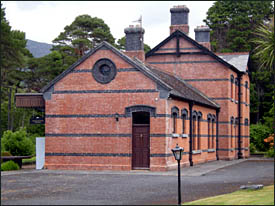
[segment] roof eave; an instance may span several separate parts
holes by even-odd
[[[198,105],[207,107],[213,109],[218,110],[216,109],[220,109],[220,106],[213,105],[207,104],[200,102],[199,102],[195,100],[189,99],[182,96],[177,95],[172,93],[169,93],[169,97],[174,98],[172,97],[176,98],[189,102],[193,102]]]

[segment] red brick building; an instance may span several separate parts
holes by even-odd
[[[171,149],[178,145],[184,148],[182,165],[189,165],[222,159],[245,158],[249,156],[249,80],[247,70],[248,53],[214,54],[210,49],[210,31],[208,27],[199,27],[195,29],[196,41],[189,37],[188,14],[190,10],[186,7],[175,7],[170,9],[171,15],[170,35],[145,55],[143,49],[143,39],[144,29],[139,27],[130,27],[125,29],[126,37],[126,52],[121,51],[115,48],[107,42],[103,42],[44,87],[41,94],[45,104],[45,139],[45,169],[80,169],[111,170],[127,170],[136,169],[165,170],[176,168],[177,164],[172,154]],[[25,96],[19,95],[17,101]]]

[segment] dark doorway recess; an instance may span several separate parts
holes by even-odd
[[[146,112],[135,112],[133,113],[132,114],[133,122],[132,135],[132,169],[149,169],[150,163],[150,113]]]

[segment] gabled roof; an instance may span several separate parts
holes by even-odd
[[[248,56],[244,55],[243,57],[237,59],[235,60],[241,61],[243,62],[241,63],[236,63],[236,61],[234,60],[230,61],[229,58],[230,57],[226,58],[223,56],[218,56],[199,43],[188,36],[184,33],[179,30],[177,30],[174,32],[155,47],[153,49],[146,53],[146,58],[150,57],[151,56],[163,46],[172,39],[181,37],[183,38],[195,46],[199,49],[202,50],[203,53],[209,55],[219,62],[221,63],[230,69],[237,73],[243,73],[245,72],[248,59]],[[239,68],[244,65],[246,66],[243,68]]]
[[[241,53],[214,53],[218,56],[230,64],[234,66],[239,70],[243,72],[246,72],[247,68],[247,65],[249,57],[249,53],[247,52],[243,52]]]
[[[44,93],[49,90],[52,86],[71,72],[79,65],[87,59],[97,51],[101,49],[108,49],[110,50],[119,56],[128,63],[134,67],[135,67],[141,71],[144,75],[149,77],[150,78],[155,81],[159,81],[160,84],[165,88],[170,89],[170,87],[160,80],[156,80],[154,76],[152,75],[150,71],[144,71],[144,68],[140,68],[140,66],[132,59],[119,50],[117,49],[107,42],[103,41],[103,42],[98,45],[98,46],[91,50],[85,55],[76,62],[70,66],[70,67],[55,78],[44,87],[41,90],[42,93]]]
[[[170,96],[174,96],[188,101],[193,101],[199,104],[208,106],[212,108],[219,108],[219,105],[197,90],[187,83],[182,80],[171,75],[152,68],[152,66],[146,65],[138,59],[133,59],[129,57],[119,50],[114,47],[110,44],[104,41],[95,48],[89,52],[78,61],[71,66],[69,68],[59,75],[41,90],[44,93],[49,90],[52,86],[71,72],[79,65],[97,51],[101,49],[109,49],[119,56],[135,68],[136,68],[146,76],[158,84],[164,89],[167,90]]]

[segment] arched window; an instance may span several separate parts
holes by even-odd
[[[234,123],[234,117],[232,116],[230,120],[231,125],[230,123],[231,130],[230,135],[231,133],[230,140],[230,147],[228,148],[233,148],[233,135],[234,129],[233,131]]]
[[[215,147],[215,122],[216,120],[215,115],[212,115],[212,135],[211,148],[214,149]]]
[[[235,118],[235,126],[234,124],[235,130],[235,149],[238,148],[238,137],[237,139],[238,133],[238,118]]]
[[[248,103],[248,81],[245,81],[245,103]]]
[[[244,135],[246,136],[245,147],[248,147],[248,140],[247,139],[249,135],[249,121],[246,117],[245,122],[245,134]]]
[[[232,74],[230,78],[231,84],[231,99],[235,98],[234,97],[234,77]]]
[[[197,149],[200,150],[201,148],[201,127],[202,113],[200,112],[198,112],[197,117]]]
[[[173,120],[172,125],[172,133],[177,133],[177,119],[179,115],[179,109],[177,107],[173,107],[171,110],[172,122]]]
[[[192,115],[193,117],[193,137],[192,146],[193,150],[196,150],[196,127],[197,113],[196,111],[193,111]]]
[[[212,115],[210,114],[207,115],[208,129],[208,149],[212,148],[211,147],[211,127]]]
[[[235,82],[235,100],[238,101],[238,80],[236,77]]]
[[[182,109],[181,111],[182,117],[182,133],[185,134],[187,133],[186,128],[186,122],[188,115],[188,111],[186,109]]]

